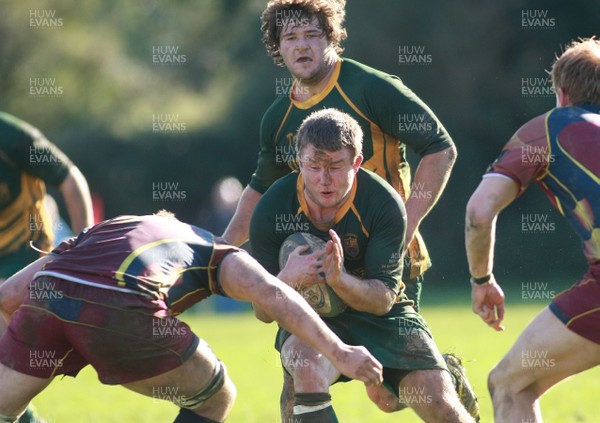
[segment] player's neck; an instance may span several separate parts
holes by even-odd
[[[341,59],[336,55],[329,58],[325,59],[324,63],[319,72],[310,78],[306,79],[296,79],[294,85],[292,95],[293,99],[300,102],[305,101],[312,97],[321,93],[330,81],[333,75],[337,62]]]
[[[338,209],[336,208],[325,208],[320,206],[312,201],[309,196],[305,195],[306,203],[308,207],[309,215],[308,217],[315,227],[319,230],[325,232],[333,228]]]

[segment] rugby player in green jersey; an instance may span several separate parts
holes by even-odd
[[[315,110],[331,107],[346,112],[359,122],[364,134],[362,167],[373,171],[386,180],[402,197],[407,209],[407,265],[404,277],[409,295],[418,304],[421,277],[430,265],[429,256],[418,230],[419,224],[436,203],[445,186],[456,157],[456,150],[450,136],[431,110],[398,78],[349,59],[340,57],[342,50],[340,44],[347,35],[343,26],[345,1],[304,0],[284,1],[270,1],[262,16],[263,41],[276,64],[287,68],[295,82],[287,95],[279,96],[263,116],[260,131],[260,151],[256,169],[249,184],[244,190],[235,215],[224,233],[224,238],[238,246],[248,239],[248,225],[256,203],[273,182],[297,168],[294,143],[298,128],[304,119]],[[410,168],[405,156],[407,146],[421,157],[412,182]],[[415,120],[420,122],[418,131],[406,122]]]
[[[441,123],[427,105],[395,76],[387,74],[350,59],[341,57],[342,50],[341,43],[347,37],[344,26],[345,0],[274,0],[269,2],[262,16],[263,43],[276,64],[287,68],[294,82],[286,95],[279,96],[263,116],[260,132],[260,149],[258,163],[249,185],[245,188],[236,211],[223,236],[235,245],[240,245],[247,240],[250,219],[257,202],[273,182],[297,168],[295,148],[296,132],[302,121],[313,111],[330,107],[346,112],[358,122],[364,134],[362,167],[373,171],[384,179],[400,194],[407,211],[406,243],[407,247],[403,278],[407,296],[415,302],[414,307],[418,312],[424,272],[430,267],[430,258],[418,229],[421,222],[434,206],[444,189],[456,157],[456,150],[451,138]],[[477,401],[464,376],[460,360],[452,355],[445,355],[453,372],[465,384],[456,384],[462,399],[474,415],[478,415]],[[421,157],[412,182],[410,169],[406,157],[406,146]],[[289,409],[290,397],[284,391],[289,388],[288,378],[282,396],[282,409]],[[381,397],[380,406],[386,409],[386,399]],[[381,393],[373,391],[372,395],[379,397]]]
[[[40,257],[40,250],[48,251],[53,247],[55,228],[52,219],[46,208],[46,184],[58,188],[64,200],[71,222],[72,229],[77,233],[93,223],[92,203],[86,179],[80,171],[62,151],[52,143],[35,127],[7,113],[0,112],[0,284],[23,267]],[[18,422],[25,423],[34,421],[33,412],[29,410]],[[0,318],[0,336],[6,328],[4,321]]]
[[[30,247],[30,242],[39,250],[49,251],[54,241],[53,225],[44,203],[46,195],[46,184],[57,187],[62,195],[70,218],[73,231],[77,233],[93,223],[92,204],[88,186],[85,178],[69,158],[52,143],[36,128],[9,114],[0,112],[0,283],[5,279],[39,257],[41,253]]]
[[[404,284],[401,280],[406,227],[406,211],[401,197],[381,178],[369,171],[360,168],[362,161],[362,131],[358,123],[349,115],[334,109],[325,109],[313,113],[303,122],[298,132],[297,142],[299,170],[278,180],[262,197],[251,220],[250,237],[253,254],[266,269],[292,287],[309,286],[317,282],[326,282],[348,306],[342,313],[322,320],[345,342],[366,347],[383,365],[385,388],[390,390],[395,401],[412,408],[423,420],[430,422],[472,422],[472,418],[461,403],[455,390],[450,373],[423,319],[414,309],[413,302],[404,293]],[[293,421],[301,423],[319,423],[338,422],[331,404],[329,385],[346,380],[328,360],[300,339],[280,327],[275,346],[280,351],[284,368],[293,379],[294,395]],[[299,223],[303,230],[328,241],[324,250],[302,255],[303,245],[293,251],[284,267],[279,268],[278,257],[282,243],[296,228],[281,227],[276,223],[289,217]],[[259,319],[268,322],[273,320],[267,311],[255,304],[255,313]],[[397,410],[399,404],[387,404],[391,411]],[[285,357],[302,357],[299,363]]]

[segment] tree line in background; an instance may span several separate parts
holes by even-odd
[[[266,0],[163,0],[116,2],[60,0],[44,1],[27,0],[5,4],[0,19],[0,108],[33,123],[66,152],[87,176],[91,189],[103,199],[106,217],[127,213],[143,214],[167,207],[184,220],[209,227],[212,185],[230,175],[247,184],[257,158],[259,125],[263,113],[277,95],[287,95],[291,81],[286,71],[273,65],[260,40],[259,18]],[[572,39],[596,34],[600,3],[586,1],[575,6],[554,0],[487,2],[464,1],[398,2],[388,0],[350,1],[347,7],[347,36],[344,55],[398,76],[433,109],[458,144],[459,158],[444,196],[421,227],[434,261],[427,283],[443,285],[467,276],[463,231],[465,204],[486,168],[515,130],[525,121],[553,107],[555,101],[546,71],[562,46]],[[565,277],[563,289],[582,273],[584,264],[577,239],[539,191],[530,190],[500,217],[496,275],[507,278],[541,282]],[[559,249],[562,262],[548,266],[545,257]]]

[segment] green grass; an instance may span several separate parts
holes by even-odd
[[[230,374],[238,389],[238,398],[228,421],[235,423],[278,423],[278,400],[282,377],[278,357],[272,346],[276,326],[261,324],[249,314],[220,315],[206,314],[197,315],[189,314],[185,317],[197,334],[207,340],[215,352],[227,365]],[[486,327],[470,310],[470,304],[464,302],[446,306],[425,304],[423,312],[441,350],[455,352],[465,361],[469,378],[480,399],[482,422],[492,422],[492,409],[485,378],[491,368],[511,346],[520,332],[545,304],[541,302],[535,303],[509,302],[505,321],[507,330],[499,334]],[[95,372],[89,366],[76,378],[58,378],[33,401],[36,407],[49,423],[64,423],[89,421],[100,422],[171,422],[177,412],[176,407],[168,403],[146,398],[120,387],[103,386],[97,380]],[[562,383],[547,394],[542,401],[543,416],[546,422],[597,422],[599,367]],[[333,404],[341,422],[354,423],[403,422],[407,423],[420,421],[410,409],[394,414],[381,413],[367,398],[361,383],[353,382],[332,387]]]

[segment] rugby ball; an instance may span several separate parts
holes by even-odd
[[[338,315],[344,311],[347,306],[329,285],[325,283],[317,283],[309,287],[297,287],[296,289],[309,304],[320,316],[327,317],[333,317]],[[279,255],[279,261],[280,269],[284,268],[287,262],[289,256],[298,246],[308,245],[309,249],[301,254],[309,254],[325,248],[326,242],[316,236],[309,233],[298,232],[291,235],[285,239],[280,248]]]

